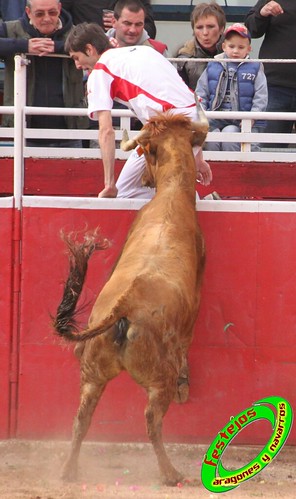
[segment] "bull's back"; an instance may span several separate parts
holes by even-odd
[[[115,269],[99,295],[95,304],[91,318],[92,323],[94,316],[101,319],[104,314],[113,314],[114,318],[126,317],[130,320],[143,321],[146,314],[150,321],[153,315],[155,324],[160,328],[159,320],[171,321],[176,324],[182,319],[183,326],[194,319],[196,314],[199,300],[199,284],[203,270],[204,251],[202,235],[197,224],[195,210],[187,210],[187,216],[185,220],[180,219],[180,223],[176,223],[175,219],[165,215],[165,210],[158,214],[154,209],[154,200],[139,215],[131,230]]]

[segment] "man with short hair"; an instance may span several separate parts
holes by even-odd
[[[111,12],[113,11],[117,0],[62,0],[63,7],[71,14],[73,22],[76,25],[85,22],[91,23],[92,22],[98,23],[106,31],[111,28],[110,16],[107,16],[107,23],[103,11],[106,9]],[[153,16],[153,12],[150,0],[142,0],[145,10],[145,29],[148,33],[150,37],[154,39],[156,35],[156,28]]]
[[[181,78],[172,64],[155,50],[145,46],[137,46],[113,48],[99,25],[83,23],[72,28],[66,42],[66,49],[75,62],[77,68],[91,71],[87,84],[88,94],[88,113],[91,119],[99,120],[99,143],[103,162],[105,186],[103,190],[99,193],[99,197],[107,197],[152,198],[155,190],[142,187],[141,181],[145,166],[145,156],[134,150],[124,166],[116,185],[114,175],[115,149],[115,135],[112,123],[111,111],[114,100],[128,106],[143,124],[158,113],[169,110],[173,113],[185,114],[193,120],[197,121],[197,113],[194,95]],[[201,148],[196,145],[193,149],[197,170],[197,179],[207,186],[212,180],[212,173],[209,165],[204,161]]]
[[[152,47],[163,55],[167,56],[167,46],[161,42],[150,38],[147,32],[144,28],[145,16],[145,9],[143,3],[139,0],[118,0],[114,8],[113,28],[107,31],[106,35],[110,38],[115,38],[119,47],[122,47],[136,45],[146,45]]]
[[[64,11],[59,0],[27,0],[24,14],[21,19],[5,22],[0,25],[0,56],[5,62],[4,99],[4,105],[14,105],[14,55],[21,53],[26,53],[30,62],[27,68],[27,105],[41,107],[84,107],[83,71],[77,69],[71,59],[67,57],[45,57],[54,54],[65,54],[64,43],[68,33],[73,25],[69,14]],[[32,116],[28,117],[28,127],[33,128],[49,128],[54,129],[87,127],[88,121],[86,117],[64,116]],[[26,145],[57,146],[81,146],[81,141],[52,139],[33,139]],[[13,116],[9,115],[3,117],[3,126],[13,126]]]
[[[156,50],[166,57],[167,55],[167,46],[161,42],[150,38],[147,32],[144,28],[145,14],[145,8],[143,4],[140,0],[118,0],[114,7],[113,22],[113,27],[106,32],[107,36],[111,39],[114,46],[123,47],[137,45],[146,45]],[[140,129],[142,125],[137,119],[132,119],[132,125],[133,129]],[[127,107],[116,102],[114,104],[114,109],[123,109]],[[120,122],[120,118],[114,118],[113,121],[114,126],[118,127]]]

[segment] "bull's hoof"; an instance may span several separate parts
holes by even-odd
[[[178,486],[178,484],[183,483],[184,477],[182,474],[175,470],[172,472],[163,477],[163,484],[167,486]]]
[[[73,482],[77,481],[77,475],[78,475],[77,471],[77,467],[70,464],[71,463],[66,463],[63,468],[61,476],[61,479],[66,482]]]

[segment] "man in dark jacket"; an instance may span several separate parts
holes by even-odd
[[[4,105],[14,105],[13,83],[14,73],[14,55],[21,53],[27,53],[30,61],[27,70],[27,105],[31,106],[52,107],[84,107],[83,72],[76,69],[75,65],[69,57],[65,57],[64,46],[65,39],[72,26],[71,16],[61,8],[61,3],[57,0],[30,0],[27,4],[23,17],[17,20],[5,22],[0,25],[0,56],[5,62],[4,101]],[[29,128],[49,128],[54,129],[86,127],[88,122],[87,117],[63,116],[36,116],[29,116],[28,123]],[[45,139],[36,139],[32,145],[53,146],[79,146],[82,142],[43,138]],[[13,116],[4,116],[3,126],[13,126]],[[46,57],[53,54],[60,54],[64,57]]]
[[[0,3],[1,17],[3,21],[14,20],[20,18],[24,10],[26,4],[26,0],[0,0]]]
[[[117,0],[62,0],[63,8],[70,12],[72,16],[73,22],[75,25],[83,22],[96,22],[107,31],[112,25],[104,26],[103,19],[103,9],[108,9],[113,11]],[[154,39],[156,35],[156,29],[153,17],[153,13],[150,0],[142,0],[146,12],[145,21],[145,29],[148,33],[150,37]]]
[[[264,0],[259,0],[253,8],[251,8],[246,17],[245,23],[253,38],[257,38],[264,37],[259,53],[259,57],[263,59],[296,59],[296,46],[295,42],[296,30],[296,4],[295,0],[280,0],[280,2]],[[266,63],[264,66],[268,87],[268,102],[267,111],[274,112],[296,112],[296,82],[295,73],[296,65],[293,63]],[[267,133],[289,133],[293,130],[294,121],[289,121],[269,120],[266,127],[263,131]],[[288,144],[277,144],[273,143],[268,145],[272,147],[287,147]]]

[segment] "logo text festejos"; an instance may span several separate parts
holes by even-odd
[[[280,397],[268,397],[257,402],[231,419],[229,423],[220,431],[210,446],[204,458],[201,473],[202,484],[209,490],[215,492],[225,492],[234,488],[254,476],[270,463],[283,446],[291,430],[293,418],[292,409],[288,401]],[[271,438],[255,459],[241,468],[234,471],[224,468],[221,459],[225,450],[234,437],[248,425],[262,419],[270,420],[273,431]]]

